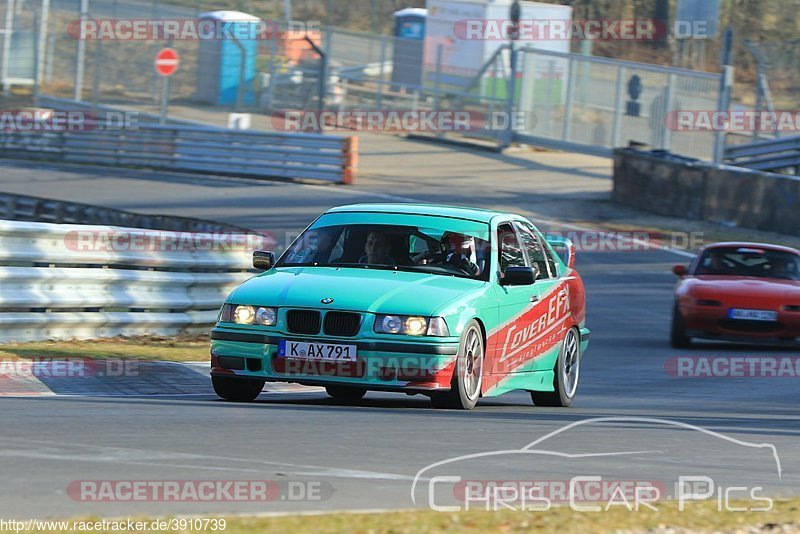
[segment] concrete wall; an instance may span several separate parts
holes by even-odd
[[[800,236],[800,178],[761,172],[727,166],[721,166],[655,155],[633,149],[616,149],[614,153],[614,180],[613,199],[623,204],[662,215],[715,222]]]

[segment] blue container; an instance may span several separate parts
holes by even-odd
[[[214,31],[214,38],[206,38],[200,41],[196,89],[196,100],[206,103],[225,106],[233,106],[237,103],[240,81],[243,77],[243,91],[242,100],[245,105],[255,104],[254,86],[256,77],[256,63],[259,46],[259,30],[263,27],[261,21],[257,17],[237,11],[217,11],[201,14],[199,18],[203,35]],[[239,45],[244,48],[244,58],[241,49]],[[241,72],[244,62],[244,73]]]
[[[424,57],[424,44],[427,16],[427,10],[419,8],[407,8],[394,13],[395,21],[395,41],[393,58],[392,87],[395,91],[408,86],[420,86],[422,82],[422,68]]]

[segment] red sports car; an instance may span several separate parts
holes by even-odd
[[[717,243],[703,248],[687,269],[684,265],[676,265],[672,271],[681,278],[677,286],[671,333],[672,346],[686,349],[694,338],[714,340],[795,344],[800,340],[800,251],[791,248],[773,245],[748,243]]]

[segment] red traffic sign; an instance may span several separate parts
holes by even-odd
[[[173,49],[169,48],[161,49],[156,56],[154,63],[156,72],[160,75],[166,77],[170,76],[176,72],[180,63],[180,58],[177,52]]]

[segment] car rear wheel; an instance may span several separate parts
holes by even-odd
[[[580,335],[577,329],[571,328],[567,333],[562,344],[554,369],[553,392],[544,392],[532,391],[531,396],[533,403],[538,406],[569,407],[572,403],[576,395],[580,373],[581,354],[580,343]]]
[[[330,397],[340,401],[351,402],[356,402],[362,399],[366,393],[367,390],[363,388],[343,386],[326,386],[326,391]]]
[[[676,304],[673,309],[671,328],[671,345],[675,348],[689,348],[691,345],[691,337],[687,336],[683,319],[678,306]]]
[[[450,391],[435,394],[431,396],[432,407],[468,410],[474,408],[481,393],[483,363],[485,353],[483,335],[479,325],[476,320],[472,320],[467,326],[462,336],[452,380]]]
[[[250,402],[256,399],[262,391],[265,384],[265,380],[253,380],[233,378],[226,377],[212,376],[212,383],[215,393],[223,399],[235,402]]]

